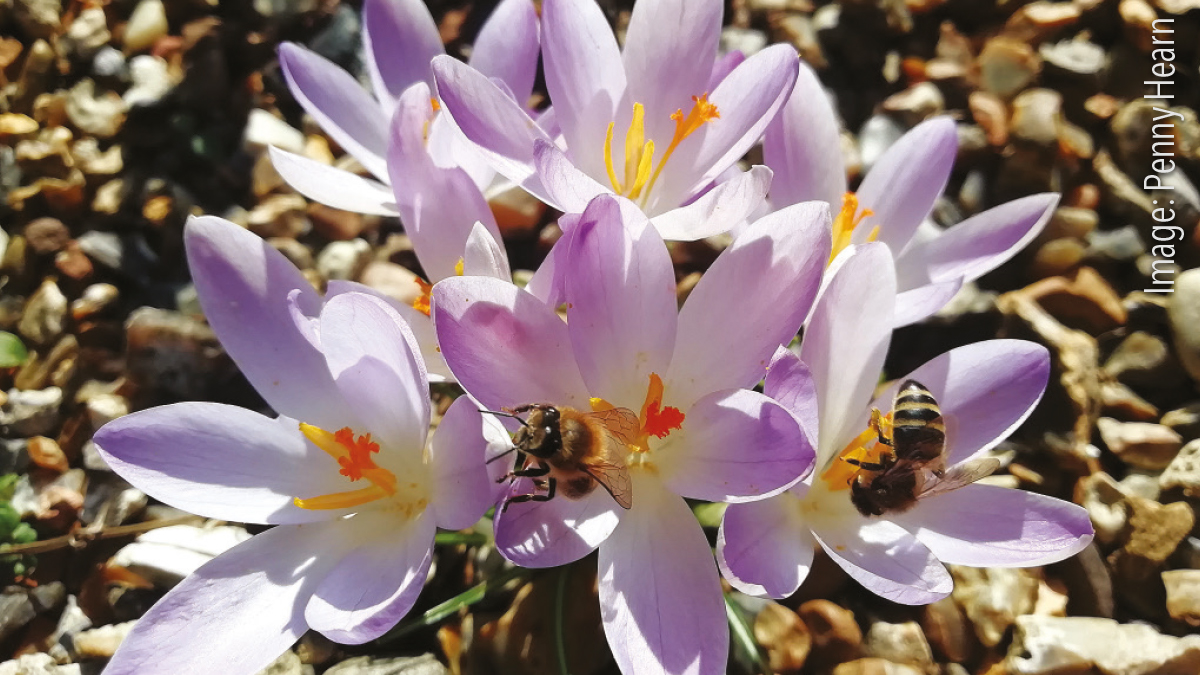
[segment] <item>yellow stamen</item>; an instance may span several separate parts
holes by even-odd
[[[432,284],[429,283],[418,277],[413,279],[420,289],[420,295],[412,302],[411,306],[418,311],[430,317],[431,312],[431,300]]]
[[[350,427],[345,427],[334,433],[306,423],[299,423],[299,429],[312,443],[335,459],[341,468],[339,472],[353,482],[366,478],[373,485],[361,489],[304,499],[295,497],[294,502],[299,508],[314,509],[335,509],[361,505],[397,493],[397,479],[391,472],[375,464],[371,455],[379,451],[379,445],[371,440],[370,433],[356,437]]]
[[[891,412],[885,416],[873,409],[871,421],[866,429],[847,444],[838,454],[821,476],[831,491],[848,489],[853,479],[861,468],[845,460],[852,459],[859,462],[878,462],[883,454],[891,451],[885,444],[877,442],[881,432],[885,439],[891,437]]]
[[[604,145],[604,153],[607,173],[611,184],[616,194],[623,194],[623,189],[616,175],[612,159],[612,144],[615,122],[609,122]]]
[[[843,204],[842,208],[833,221],[833,245],[829,262],[831,263],[836,256],[853,242],[853,233],[860,223],[868,217],[874,215],[872,210],[868,209],[859,210],[859,202],[855,193],[848,192],[843,195]],[[866,239],[867,243],[876,241],[879,233],[879,227],[875,226]]]
[[[625,184],[631,196],[635,190],[634,185],[638,177],[638,167],[645,161],[647,154],[644,124],[644,106],[640,103],[634,103],[633,116],[625,140]]]
[[[685,116],[681,108],[670,116],[677,124],[670,144],[656,166],[654,160],[655,146],[654,141],[645,139],[645,111],[642,103],[635,103],[632,118],[625,138],[623,184],[618,176],[612,150],[615,122],[608,125],[604,145],[604,153],[606,172],[615,193],[635,199],[648,197],[661,171],[679,143],[710,121],[720,117],[716,104],[709,103],[706,93],[693,98],[694,104],[690,112]]]
[[[457,276],[464,276],[464,260],[461,256],[455,264],[455,272]]]
[[[680,142],[701,128],[704,124],[720,117],[719,111],[716,105],[707,101],[707,92],[697,97],[693,97],[693,106],[685,118],[681,108],[671,115],[671,119],[676,122],[676,128],[671,142],[664,154],[649,182],[647,194],[652,190],[662,170]]]

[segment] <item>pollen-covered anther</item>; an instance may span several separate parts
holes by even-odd
[[[887,445],[879,442],[879,437],[890,438],[891,420],[891,412],[884,415],[873,409],[871,420],[866,429],[853,439],[839,452],[821,475],[821,479],[825,481],[830,491],[847,489],[860,470],[859,466],[849,461],[874,463],[879,461],[883,454],[890,451]]]
[[[417,298],[412,301],[411,306],[416,310],[430,317],[431,309],[432,285],[417,276],[414,281],[420,289],[420,293]]]
[[[308,509],[337,509],[357,506],[396,494],[397,490],[397,479],[391,472],[375,464],[372,455],[379,452],[379,444],[372,441],[370,434],[356,436],[351,428],[345,427],[333,433],[312,425],[300,423],[299,429],[312,443],[335,459],[340,468],[339,473],[353,482],[366,478],[372,485],[360,489],[304,499],[295,497],[294,502],[298,507]]]
[[[669,116],[677,124],[669,145],[656,166],[654,160],[655,142],[645,138],[645,110],[643,104],[635,102],[631,122],[626,134],[625,143],[623,175],[619,176],[613,160],[613,146],[615,123],[609,123],[604,144],[604,154],[607,174],[615,193],[634,199],[641,198],[645,201],[670,157],[681,142],[708,122],[720,117],[717,106],[709,102],[706,93],[692,97],[693,107],[685,117],[682,108]]]
[[[843,205],[833,222],[833,244],[829,262],[831,263],[836,256],[853,242],[853,233],[865,218],[875,215],[871,209],[859,209],[859,200],[854,192],[846,192],[843,197]],[[879,233],[878,225],[873,228],[866,238],[866,242],[876,241]]]

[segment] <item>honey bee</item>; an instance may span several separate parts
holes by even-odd
[[[623,460],[628,444],[636,442],[640,423],[636,414],[624,407],[594,412],[584,412],[563,406],[558,407],[547,404],[527,404],[498,413],[518,420],[523,424],[513,437],[514,450],[527,456],[524,466],[505,475],[498,482],[524,477],[534,479],[535,493],[511,496],[501,506],[501,514],[513,503],[533,501],[545,502],[559,494],[576,501],[593,492],[598,484],[604,487],[618,504],[627,510],[632,507],[631,480]],[[518,416],[526,413],[527,419]]]
[[[976,481],[994,472],[1001,462],[993,458],[983,458],[959,464],[947,470],[945,463],[945,428],[940,408],[936,400],[926,387],[912,379],[903,382],[894,399],[890,436],[884,431],[885,424],[878,409],[872,411],[871,425],[877,432],[879,441],[890,449],[873,462],[848,458],[843,460],[860,468],[851,481],[850,498],[857,510],[866,517],[906,511],[916,505],[920,498],[953,490]]]

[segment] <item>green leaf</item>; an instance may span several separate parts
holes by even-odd
[[[20,338],[13,334],[8,332],[0,331],[0,368],[10,368],[19,366],[25,363],[28,358],[28,351]]]
[[[376,640],[375,644],[386,644],[419,629],[433,625],[484,599],[488,593],[501,588],[514,579],[525,577],[531,573],[529,569],[514,567],[497,576],[481,583],[454,597],[430,609],[416,619],[401,624]]]
[[[734,603],[729,594],[725,594],[724,599],[727,617],[731,630],[731,635],[735,644],[749,659],[759,673],[768,675],[772,672],[757,644],[743,611]]]
[[[0,502],[0,544],[7,543],[11,543],[13,540],[12,536],[17,527],[21,524],[19,513],[7,502]]]
[[[11,535],[12,542],[18,544],[24,544],[33,542],[37,540],[37,533],[28,523],[20,522],[14,529]]]

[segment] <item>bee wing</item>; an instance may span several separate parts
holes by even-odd
[[[640,427],[640,422],[636,413],[626,408],[612,408],[610,409],[588,413],[584,415],[600,422],[611,435],[626,445],[637,443]]]
[[[995,472],[1000,466],[1000,460],[993,458],[981,458],[959,464],[951,468],[940,478],[931,474],[927,476],[919,497],[923,497],[942,493],[954,490],[974,482]]]
[[[625,509],[630,509],[632,505],[632,486],[630,477],[624,465],[611,463],[603,460],[596,460],[580,465],[583,469],[605,488],[619,505]]]

